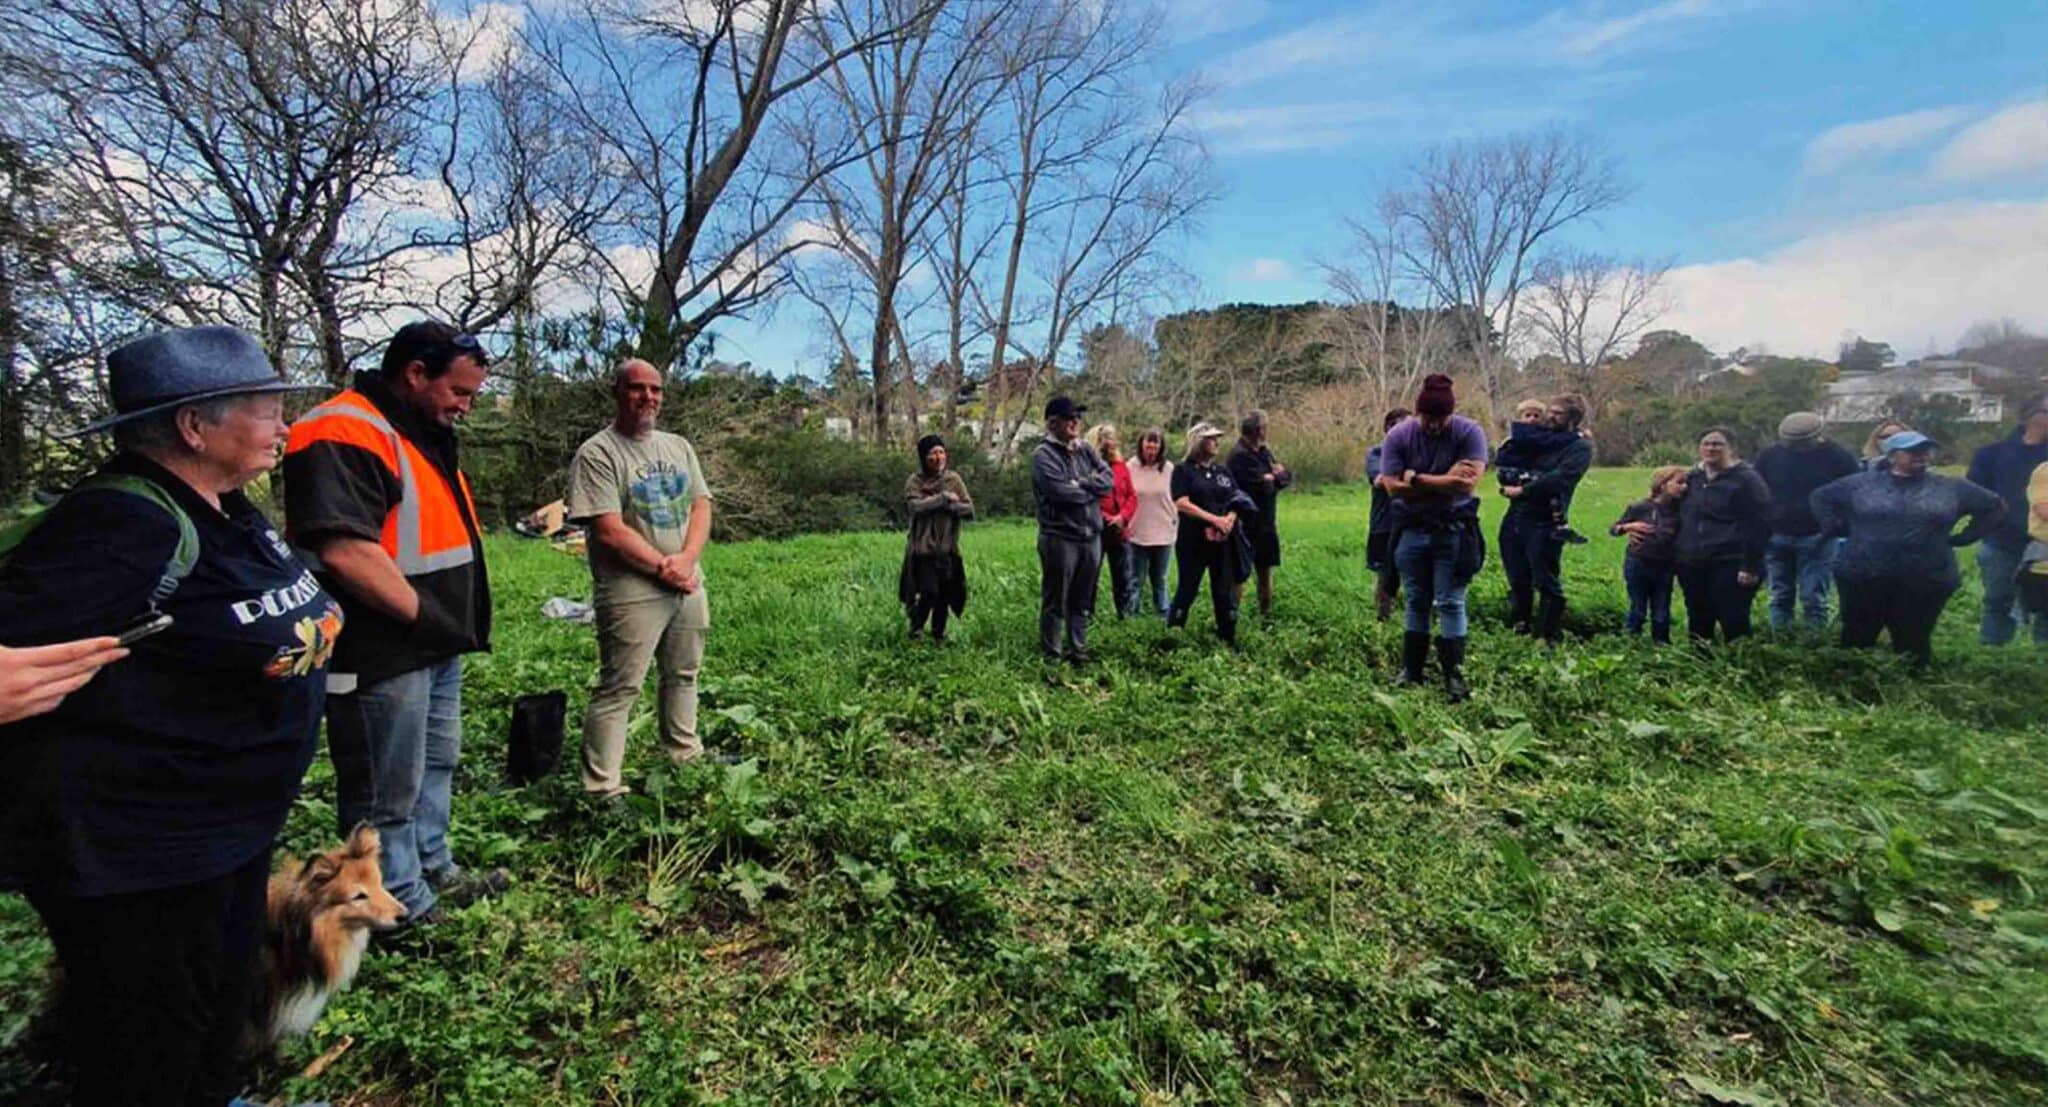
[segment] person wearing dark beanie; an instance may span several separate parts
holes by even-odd
[[[1463,672],[1467,638],[1465,591],[1485,557],[1475,490],[1487,463],[1488,443],[1481,425],[1457,413],[1454,389],[1449,377],[1434,373],[1426,378],[1415,403],[1416,414],[1389,430],[1381,449],[1381,471],[1377,483],[1391,498],[1393,562],[1401,576],[1406,604],[1401,685],[1423,684],[1434,620],[1438,655],[1447,695],[1454,703],[1470,696]]]
[[[1430,374],[1424,380],[1415,404],[1415,414],[1443,419],[1452,415],[1457,410],[1453,382],[1449,376],[1442,374]]]
[[[944,644],[949,615],[962,613],[966,600],[966,579],[957,544],[960,524],[974,516],[974,506],[962,478],[948,467],[948,453],[940,435],[923,435],[917,444],[919,467],[906,481],[905,492],[909,513],[909,534],[905,558],[899,574],[899,599],[906,608],[910,639],[920,638],[929,619],[933,642]]]

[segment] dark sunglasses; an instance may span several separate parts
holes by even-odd
[[[490,357],[479,339],[471,333],[457,333],[441,345],[443,349],[449,351],[448,360],[464,355],[470,356],[479,366],[486,367],[491,363]]]

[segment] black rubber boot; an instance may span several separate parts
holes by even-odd
[[[1651,637],[1655,643],[1668,645],[1671,641],[1671,624],[1667,622],[1658,623],[1652,622],[1651,627]]]
[[[1237,638],[1237,617],[1233,615],[1227,618],[1219,620],[1217,631],[1219,637],[1229,650],[1233,653],[1242,651]]]
[[[1404,632],[1403,645],[1402,672],[1397,682],[1399,686],[1406,687],[1419,686],[1425,683],[1425,668],[1428,657],[1430,638],[1427,632],[1410,632]]]
[[[1540,599],[1535,625],[1535,637],[1548,643],[1554,644],[1561,638],[1561,621],[1566,606],[1564,596],[1545,594]]]
[[[1189,612],[1185,609],[1179,608],[1169,608],[1166,617],[1166,627],[1176,629],[1184,627],[1189,616]]]
[[[1470,691],[1462,672],[1466,649],[1466,638],[1439,637],[1436,641],[1439,662],[1443,671],[1446,695],[1450,703],[1461,703],[1470,697]]]

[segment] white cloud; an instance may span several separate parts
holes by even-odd
[[[1239,281],[1265,283],[1290,281],[1297,277],[1292,267],[1287,261],[1277,258],[1261,257],[1252,259],[1234,266],[1230,273],[1231,279]]]
[[[1235,51],[1214,65],[1216,79],[1232,85],[1250,84],[1281,77],[1296,75],[1305,70],[1320,70],[1361,60],[1383,44],[1385,32],[1373,16],[1325,19],[1272,36]]]
[[[1969,117],[1970,111],[1960,107],[1946,107],[1912,112],[1836,126],[1822,133],[1807,144],[1802,161],[1802,172],[1811,175],[1839,172],[1856,163],[1877,159],[1917,146],[1953,129]]]
[[[2048,173],[2048,98],[2018,104],[1971,125],[1955,136],[1934,159],[1931,172],[1938,180],[1960,182],[2032,172]]]
[[[1832,357],[1840,334],[1849,329],[1904,349],[1941,348],[1975,320],[2009,316],[2036,327],[2048,324],[2048,307],[2038,291],[2048,285],[2048,201],[2025,203],[1951,203],[1877,214],[1799,239],[1767,255],[1677,268],[1669,277],[1676,306],[1658,325],[1683,330],[1718,350],[1761,342],[1780,354]]]
[[[1185,43],[1250,26],[1264,20],[1270,8],[1264,0],[1166,0],[1163,11],[1166,32],[1173,41]]]
[[[1725,3],[1715,3],[1710,0],[1667,0],[1627,15],[1601,19],[1571,31],[1560,42],[1563,52],[1573,56],[1584,57],[1605,52],[1655,30],[1708,16],[1729,6]]]
[[[1343,70],[1385,84],[1446,76],[1498,75],[1587,67],[1619,53],[1669,42],[1671,30],[1759,6],[1754,0],[1667,0],[1623,16],[1602,16],[1598,8],[1582,4],[1504,26],[1449,5],[1422,6],[1384,2],[1367,9],[1325,18],[1270,36],[1231,53],[1210,67],[1216,81],[1230,86]]]
[[[1345,145],[1374,123],[1401,112],[1397,107],[1369,101],[1339,101],[1331,102],[1264,105],[1255,107],[1202,109],[1192,114],[1191,122],[1207,136],[1217,149],[1227,152],[1270,152],[1329,148]]]

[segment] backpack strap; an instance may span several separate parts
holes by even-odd
[[[193,570],[200,555],[200,544],[195,525],[188,514],[170,493],[155,481],[137,475],[101,473],[90,477],[74,488],[74,492],[90,489],[106,489],[120,491],[153,503],[170,515],[180,529],[178,543],[151,597],[152,607],[170,597]]]

